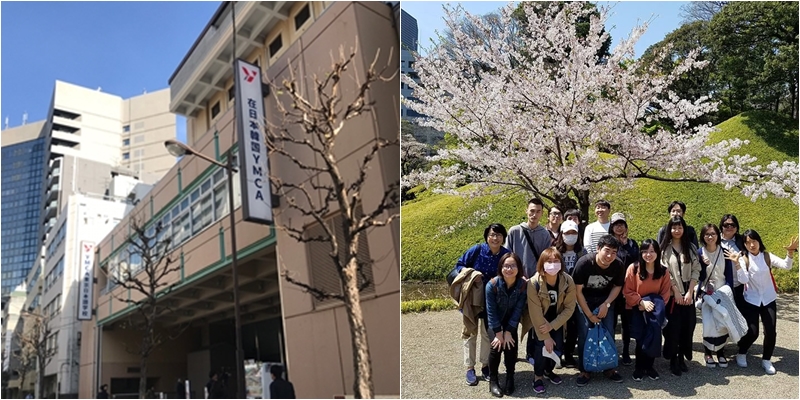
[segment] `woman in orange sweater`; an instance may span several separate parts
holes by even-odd
[[[626,302],[626,309],[637,307],[639,311],[653,312],[655,307],[654,303],[643,298],[643,296],[655,294],[660,295],[666,305],[671,295],[671,285],[670,276],[666,268],[661,265],[661,253],[658,243],[652,239],[645,239],[640,246],[640,253],[638,262],[633,263],[627,268],[623,292]],[[645,374],[652,380],[659,379],[659,374],[653,367],[655,357],[648,356],[642,348],[643,342],[637,338],[635,351],[636,361],[635,370],[633,376],[634,381],[641,381]],[[631,318],[639,317],[636,315]],[[658,341],[661,335],[659,333]]]

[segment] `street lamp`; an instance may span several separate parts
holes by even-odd
[[[239,299],[239,289],[237,268],[238,260],[234,211],[233,182],[233,173],[237,171],[233,163],[233,158],[232,153],[228,155],[226,164],[222,164],[216,160],[196,151],[187,145],[179,141],[170,138],[163,143],[170,154],[176,157],[180,157],[186,155],[194,155],[211,163],[221,167],[227,171],[228,183],[228,194],[231,231],[232,263],[233,286],[236,347],[237,398],[246,398],[243,354]]]

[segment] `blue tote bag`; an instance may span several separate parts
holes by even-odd
[[[601,372],[612,368],[616,368],[618,364],[618,355],[612,334],[601,324],[596,324],[588,330],[583,355],[584,369],[588,372]]]

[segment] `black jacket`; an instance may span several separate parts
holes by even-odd
[[[293,386],[293,384],[281,378],[278,378],[270,384],[270,399],[294,399],[296,398]]]

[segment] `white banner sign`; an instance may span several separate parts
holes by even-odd
[[[269,224],[273,223],[273,215],[271,201],[271,188],[269,176],[269,166],[265,141],[265,133],[264,104],[262,90],[261,72],[259,67],[238,59],[235,64],[236,127],[239,152],[239,172],[241,180],[241,187],[243,219],[247,221]]]
[[[93,287],[93,269],[95,244],[91,242],[81,241],[81,247],[80,268],[78,298],[78,320],[92,320]]]

